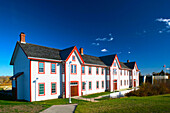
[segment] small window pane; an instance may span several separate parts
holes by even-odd
[[[91,84],[91,82],[89,82],[89,89],[92,89]]]
[[[85,74],[85,67],[83,65],[82,70],[82,74]]]
[[[39,63],[39,72],[44,72],[44,63]]]
[[[52,83],[52,90],[51,88],[52,92],[52,93],[56,93],[56,83]]]
[[[85,90],[85,82],[82,82],[82,90]]]
[[[91,67],[89,67],[89,74],[91,74]]]
[[[97,80],[97,88],[99,88],[99,82]]]
[[[39,95],[44,95],[44,84],[39,84]]]
[[[51,64],[51,69],[52,67],[51,72],[54,73],[56,72],[56,65],[55,64]]]

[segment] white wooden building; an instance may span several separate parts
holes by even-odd
[[[112,55],[97,57],[89,55],[85,55],[81,47],[79,52],[76,46],[64,49],[63,50],[52,48],[42,46],[28,43],[25,42],[25,34],[21,32],[20,37],[20,41],[17,41],[11,60],[10,65],[13,65],[13,74],[12,78],[11,76],[12,82],[13,93],[18,100],[37,101],[52,99],[59,98],[67,98],[70,96],[80,96],[99,92],[110,91],[118,90],[131,87],[135,87],[139,85],[139,70],[137,66],[136,62],[131,62],[127,61],[126,63],[120,62],[117,55]],[[69,88],[71,88],[71,92],[69,94]]]

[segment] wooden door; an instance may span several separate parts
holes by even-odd
[[[71,96],[78,96],[78,86],[71,86]]]
[[[136,80],[134,80],[134,87],[136,87]]]
[[[117,80],[114,80],[113,85],[113,90],[117,90]]]

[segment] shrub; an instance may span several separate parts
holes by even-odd
[[[148,96],[157,95],[170,93],[170,90],[165,83],[161,83],[153,84],[153,85],[149,83],[144,83],[146,84],[142,84],[142,86],[140,86],[138,90],[135,90],[130,92],[125,95],[127,96]]]

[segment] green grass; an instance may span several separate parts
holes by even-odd
[[[113,113],[122,112],[133,113],[140,112],[144,113],[159,112],[169,112],[170,110],[170,94],[165,94],[167,95],[150,96],[144,97],[126,97],[118,99],[111,99],[107,97],[104,97],[100,99],[97,99],[101,101],[93,103],[81,100],[72,99],[72,103],[77,103],[78,105],[75,112],[78,113],[91,113],[96,112],[94,113],[103,112],[108,112]],[[0,100],[0,112],[20,112],[37,113],[53,105],[57,105],[68,104],[68,99],[54,99],[50,100],[34,102],[28,102],[16,101],[4,100]]]
[[[106,95],[110,94],[112,92],[100,92],[102,93],[98,93],[87,95],[81,97],[88,98],[94,98],[99,96]]]
[[[86,103],[82,105],[78,105],[76,109],[76,113],[82,112],[85,113],[91,113],[96,112],[94,113],[103,112],[108,112],[112,113],[123,112],[133,113],[140,112],[144,113],[159,112],[170,112],[170,94],[165,94],[167,95],[150,96],[146,97],[128,97],[117,99],[112,99],[104,98],[107,100],[102,100],[101,98],[100,102],[94,103]]]

